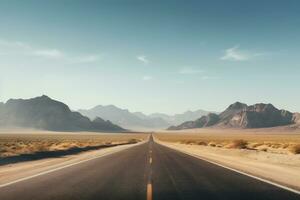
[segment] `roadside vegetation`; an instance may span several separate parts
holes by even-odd
[[[295,154],[300,154],[300,144],[297,144],[291,147],[290,148],[290,152],[294,153]]]
[[[264,133],[266,134],[260,133],[259,134],[255,133],[251,134],[247,132],[245,133],[230,133],[229,131],[225,131],[222,133],[203,132],[199,133],[158,133],[154,135],[159,139],[163,141],[170,142],[193,145],[200,145],[210,147],[222,148],[227,149],[244,149],[257,151],[261,151],[273,153],[288,154],[300,154],[300,134],[289,134],[281,133],[283,134]]]
[[[44,134],[0,134],[0,159],[6,157],[16,156],[20,155],[33,154],[39,152],[50,152],[64,150],[68,150],[74,148],[99,147],[106,147],[125,144],[131,144],[139,142],[147,138],[147,134],[90,134],[92,135],[86,134]]]

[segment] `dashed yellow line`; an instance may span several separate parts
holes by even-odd
[[[149,183],[147,185],[147,200],[152,200],[152,185],[153,184]]]
[[[148,200],[152,200],[153,196],[152,198],[153,193],[152,188],[152,162],[153,162],[152,155],[152,143],[150,143],[149,148],[149,161],[150,167],[149,165],[149,170],[148,174],[149,172],[147,187],[147,192],[146,196],[147,194],[146,199]]]

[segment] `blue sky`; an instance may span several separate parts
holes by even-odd
[[[300,112],[300,94],[299,90],[300,76],[300,1],[253,0],[227,1],[135,1],[131,0],[83,1],[70,0],[34,1],[0,0],[0,101],[5,101],[10,98],[28,98],[44,94],[67,103],[72,109],[89,108],[99,104],[113,104],[132,111],[177,113],[187,110],[203,109],[221,111],[236,100],[251,104],[259,102],[272,103],[278,107]]]

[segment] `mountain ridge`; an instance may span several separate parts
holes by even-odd
[[[104,119],[110,120],[114,123],[126,128],[145,128],[164,129],[171,125],[175,124],[179,124],[186,120],[193,120],[204,115],[209,113],[209,111],[200,110],[192,111],[187,111],[181,114],[169,115],[162,113],[154,113],[147,115],[141,112],[131,112],[127,109],[123,109],[113,105],[109,105],[105,106],[99,105],[89,109],[81,109],[77,111],[93,120],[97,116],[98,116]]]
[[[124,129],[114,124],[109,121],[106,121],[100,118],[96,118],[95,120],[91,120],[77,112],[72,112],[69,107],[65,104],[59,101],[54,100],[49,97],[45,95],[28,99],[10,99],[5,103],[1,104],[0,109],[0,127],[16,127],[33,128],[56,131],[123,131]]]
[[[177,126],[170,126],[167,130],[177,130],[199,128],[215,126],[221,127],[242,128],[262,128],[282,126],[289,125],[293,126],[297,126],[300,122],[300,113],[293,113],[286,110],[280,110],[271,104],[258,103],[253,105],[249,105],[239,102],[235,102],[228,107],[222,112],[218,115],[209,114],[198,119],[194,121],[188,121],[181,124]]]

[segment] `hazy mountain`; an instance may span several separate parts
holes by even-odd
[[[134,115],[142,119],[146,119],[150,117],[141,112],[133,112]],[[153,117],[155,118],[159,118],[161,117]],[[162,119],[163,118],[161,118],[161,119]]]
[[[43,96],[30,99],[12,99],[8,100],[5,104],[0,105],[0,127],[22,127],[43,129],[47,130],[62,131],[120,131],[124,129],[100,118],[97,118],[93,121],[77,112],[72,112],[67,105],[61,102],[52,99],[44,95]]]
[[[165,120],[166,121],[170,121],[172,116],[170,115],[169,115],[162,113],[154,113],[149,115],[146,117],[151,117],[152,118],[157,117]],[[137,114],[139,114],[138,112]]]
[[[177,130],[195,128],[199,128],[213,126],[229,127],[242,128],[256,128],[271,127],[296,124],[300,122],[300,117],[299,113],[292,113],[288,111],[284,110],[280,110],[276,108],[271,104],[264,104],[262,103],[248,106],[248,105],[238,102],[236,102],[228,107],[227,109],[218,115],[214,114],[209,114],[198,119],[194,121],[188,121],[183,123],[178,126],[172,126],[167,129],[172,130]]]
[[[124,127],[133,129],[138,128],[165,128],[169,126],[170,126],[170,124],[161,118],[153,117],[149,117],[140,112],[132,113],[130,112],[126,109],[122,109],[112,105],[105,106],[99,105],[95,107],[87,110],[82,109],[77,111],[80,112],[80,113],[90,118],[90,119],[94,119],[96,117],[100,117],[104,119],[112,121],[114,123]]]
[[[192,111],[187,111],[181,114],[169,115],[161,113],[158,113],[150,114],[149,117],[158,117],[163,119],[169,123],[169,124],[176,125],[180,124],[187,121],[192,121],[197,119],[201,117],[210,113],[212,112],[208,111],[207,111],[199,109],[200,110]]]
[[[126,128],[137,129],[135,128],[157,129],[166,128],[171,125],[176,125],[188,120],[194,120],[200,117],[209,113],[210,112],[202,110],[192,111],[188,111],[182,114],[169,115],[161,113],[155,113],[148,115],[141,112],[131,112],[128,110],[119,108],[113,105],[104,106],[98,105],[91,109],[86,110],[82,109],[77,111],[93,120],[97,116],[104,119],[112,121],[114,123]]]

